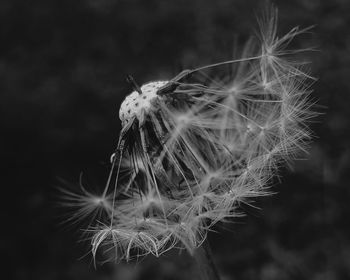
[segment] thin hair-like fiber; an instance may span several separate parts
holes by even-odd
[[[304,63],[290,59],[301,50],[286,49],[293,38],[306,30],[293,29],[281,37],[277,36],[277,11],[272,8],[259,22],[260,29],[258,38],[250,39],[240,53],[241,57],[184,71],[169,81],[154,81],[138,87],[123,101],[119,114],[122,125],[117,147],[111,158],[111,172],[101,196],[94,196],[83,188],[81,194],[67,193],[69,206],[75,205],[78,209],[71,219],[81,219],[85,214],[91,216],[92,211],[98,211],[87,232],[91,235],[92,253],[95,259],[100,250],[105,260],[116,261],[151,254],[158,256],[174,247],[186,248],[191,254],[205,240],[207,232],[215,223],[242,215],[239,205],[243,203],[249,204],[252,198],[271,194],[269,187],[270,180],[280,165],[297,156],[299,152],[304,150],[312,135],[306,123],[315,114],[310,110],[309,87],[313,80],[305,69]],[[227,72],[228,64],[232,69]]]

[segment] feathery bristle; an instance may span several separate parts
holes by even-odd
[[[309,138],[310,133],[305,123],[312,115],[308,99],[308,81],[311,77],[295,62],[291,62],[286,56],[299,52],[285,49],[290,40],[304,31],[295,28],[279,39],[276,34],[276,12],[271,12],[269,17],[260,22],[260,42],[249,41],[241,53],[240,58],[185,71],[171,80],[146,83],[140,89],[141,93],[136,91],[127,96],[120,109],[120,118],[123,126],[116,151],[111,158],[112,164],[110,175],[103,193],[105,198],[108,193],[108,219],[103,227],[96,226],[92,240],[92,252],[95,257],[102,244],[108,245],[106,251],[116,251],[112,258],[129,259],[134,255],[144,255],[150,253],[157,256],[175,246],[183,246],[191,252],[205,240],[207,230],[216,223],[242,214],[238,209],[240,203],[249,203],[252,198],[269,194],[268,184],[281,162],[290,158],[303,149]],[[91,212],[101,201],[85,192],[86,198],[73,195],[73,200],[82,207],[75,215],[80,217],[83,212]],[[225,73],[225,65],[232,65],[231,76]]]

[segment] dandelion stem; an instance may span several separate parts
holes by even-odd
[[[212,252],[207,239],[205,239],[205,240],[200,247],[196,249],[193,256],[197,264],[199,270],[200,278],[202,280],[220,280],[219,274],[216,266],[212,257]]]

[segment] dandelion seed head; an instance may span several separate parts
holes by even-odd
[[[150,82],[145,84],[141,86],[141,90],[142,94],[136,91],[134,91],[125,98],[120,107],[119,117],[123,124],[129,122],[131,118],[135,116],[138,119],[140,119],[142,109],[147,113],[150,109],[153,101],[158,98],[157,91],[163,86],[169,82],[167,81],[156,81],[154,82]]]
[[[175,246],[185,247],[190,253],[204,241],[207,232],[215,223],[243,215],[239,208],[240,203],[251,204],[253,198],[270,194],[268,188],[272,177],[281,163],[294,158],[298,151],[304,150],[305,144],[310,138],[310,133],[305,122],[313,116],[308,99],[309,75],[303,72],[300,64],[287,58],[293,51],[285,50],[290,40],[301,32],[295,28],[280,38],[276,34],[276,15],[274,10],[264,22],[260,22],[261,32],[261,41],[249,40],[237,59],[184,71],[169,81],[159,81],[147,83],[140,87],[134,84],[136,90],[126,97],[120,108],[119,115],[122,125],[117,148],[111,159],[111,169],[103,196],[92,196],[86,192],[83,199],[77,195],[71,200],[81,208],[76,215],[102,208],[108,217],[107,221],[102,221],[106,226],[99,226],[98,220],[92,243],[92,252],[95,257],[97,250],[105,244],[116,253],[115,259],[130,259],[135,251],[137,256],[151,254],[158,256]],[[225,72],[224,64],[232,66],[232,71]],[[131,125],[135,119],[140,125]]]

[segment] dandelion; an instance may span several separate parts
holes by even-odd
[[[271,11],[269,16],[260,22],[260,39],[249,40],[238,58],[185,71],[170,80],[149,82],[139,87],[132,77],[127,77],[135,90],[121,103],[119,114],[122,125],[117,147],[111,158],[111,171],[104,190],[98,200],[87,193],[85,198],[71,196],[81,208],[76,215],[80,217],[84,212],[90,213],[98,203],[98,212],[103,208],[106,215],[89,230],[92,234],[92,252],[95,258],[100,248],[107,259],[118,260],[151,254],[158,256],[174,247],[184,247],[191,253],[204,242],[207,232],[215,223],[243,214],[238,210],[241,203],[250,203],[251,199],[269,194],[269,183],[280,164],[305,149],[305,145],[310,138],[310,132],[305,124],[306,120],[312,116],[308,94],[310,76],[303,69],[302,63],[292,61],[288,58],[301,50],[287,50],[288,43],[297,35],[305,31],[294,28],[279,39],[276,32],[276,11]]]

